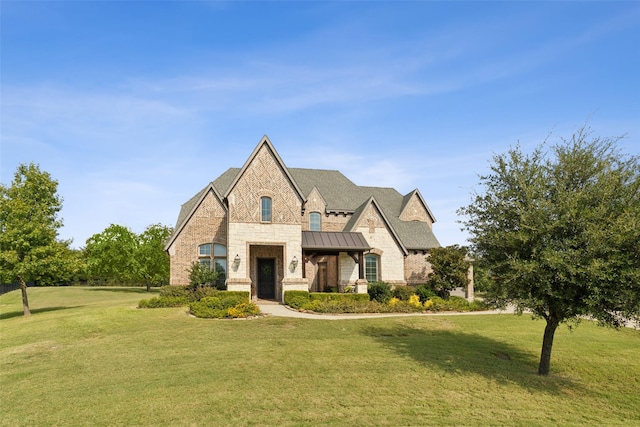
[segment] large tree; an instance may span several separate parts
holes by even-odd
[[[157,286],[168,283],[169,275],[169,256],[164,250],[164,245],[171,232],[171,228],[158,224],[150,225],[139,235],[123,225],[112,224],[103,231],[93,235],[87,240],[84,252],[87,264],[88,275],[91,280],[102,282],[137,284],[146,284],[148,291],[151,286]]]
[[[476,193],[471,204],[458,212],[467,216],[462,222],[470,233],[474,250],[491,269],[494,283],[490,293],[499,304],[514,304],[520,314],[526,309],[546,321],[538,373],[546,376],[549,372],[554,333],[560,324],[590,316],[605,325],[619,326],[627,321],[640,319],[640,162],[637,156],[624,155],[617,145],[619,138],[594,138],[589,130],[583,127],[570,138],[548,147],[546,141],[530,154],[525,154],[518,145],[504,154],[494,156],[489,173],[480,177],[481,192]]]
[[[27,282],[33,282],[37,284],[53,284],[70,278],[77,265],[77,257],[70,256],[69,242],[57,241],[57,233],[63,222],[57,216],[62,206],[62,200],[57,194],[57,181],[53,180],[49,173],[40,170],[39,165],[32,164],[19,164],[10,187],[0,184],[0,281],[5,282],[18,281],[21,287],[24,315],[30,315],[27,291]]]
[[[86,246],[84,250],[87,264],[87,272],[90,280],[105,282],[132,283],[136,280],[137,262],[135,256],[138,244],[138,236],[128,228],[121,225],[112,224],[102,232],[94,234],[86,241]]]
[[[136,261],[136,275],[147,287],[148,292],[151,286],[160,286],[169,283],[169,270],[170,262],[168,253],[164,250],[164,246],[172,232],[172,228],[159,224],[152,224],[146,228],[144,232],[138,236],[138,247],[135,255]]]

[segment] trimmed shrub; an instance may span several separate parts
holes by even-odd
[[[190,292],[192,302],[193,301],[197,301],[203,298],[213,296],[217,296],[221,292],[214,287],[208,286],[195,286]]]
[[[415,288],[415,292],[419,297],[421,302],[423,303],[433,297],[437,296],[435,292],[427,285],[421,284],[423,285],[419,285]]]
[[[284,303],[289,306],[296,309],[302,307],[310,302],[310,297],[308,291],[301,291],[294,290],[290,291],[284,291]]]
[[[396,298],[403,301],[408,301],[412,295],[416,295],[416,290],[413,286],[400,285],[396,285],[392,291],[392,295]]]
[[[368,285],[368,293],[371,300],[377,301],[381,303],[386,303],[392,298],[392,293],[391,288],[389,284],[385,282],[373,282]]]
[[[319,313],[406,313],[420,311],[422,310],[412,306],[407,302],[398,300],[396,304],[392,305],[385,303],[381,303],[377,301],[351,301],[347,299],[341,300],[314,300],[302,308]]]
[[[258,305],[248,302],[244,302],[246,303],[241,303],[235,306],[228,309],[228,313],[227,317],[234,318],[244,318],[257,315],[260,311]]]
[[[191,303],[189,307],[190,311],[194,316],[202,318],[234,318],[251,316],[259,313],[259,309],[256,305],[249,302],[249,292],[233,291],[219,291],[216,296],[205,297],[198,301]]]
[[[172,286],[164,286],[160,288],[160,296],[173,297],[190,297],[190,290],[185,286]]]
[[[142,300],[138,304],[138,308],[161,308],[174,307],[187,306],[190,302],[188,298],[184,296],[160,296]]]
[[[224,318],[228,313],[228,309],[222,308],[222,304],[220,298],[216,297],[205,297],[200,300],[190,303],[189,309],[192,314],[197,317],[204,318]]]
[[[370,301],[369,294],[345,293],[310,293],[309,296],[311,302],[316,301],[366,301]]]
[[[425,308],[427,308],[427,303],[431,302],[428,309],[435,311],[470,311],[470,307],[469,303],[466,299],[461,297],[453,296],[446,300],[436,296],[429,299],[425,304]]]

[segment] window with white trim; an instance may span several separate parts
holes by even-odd
[[[311,212],[309,215],[309,230],[312,231],[321,231],[321,214],[317,212]]]
[[[214,268],[218,275],[216,279],[216,285],[222,285],[225,283],[227,270],[227,249],[224,245],[215,243],[215,244],[207,243],[198,246],[198,260],[200,264],[210,269]]]
[[[262,197],[261,200],[261,222],[271,222],[272,220],[272,199],[269,197]]]
[[[365,277],[368,282],[376,282],[380,280],[379,275],[379,256],[374,254],[366,254],[365,257]]]

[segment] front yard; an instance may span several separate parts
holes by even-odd
[[[536,376],[543,322],[509,315],[440,316],[328,321],[265,317],[244,320],[214,320],[189,317],[185,307],[145,310],[136,308],[138,301],[149,296],[141,289],[119,288],[29,288],[32,316],[23,318],[19,291],[0,296],[0,397],[2,415],[0,425],[278,425],[367,425],[640,425],[640,331],[628,329],[618,331],[600,328],[585,320],[573,333],[562,327],[557,331],[550,377]]]

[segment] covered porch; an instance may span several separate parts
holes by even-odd
[[[309,292],[323,292],[332,291],[343,292],[348,291],[350,286],[356,293],[367,293],[367,282],[365,278],[364,261],[364,253],[372,249],[361,233],[355,232],[332,232],[302,231],[302,276],[309,281]]]

